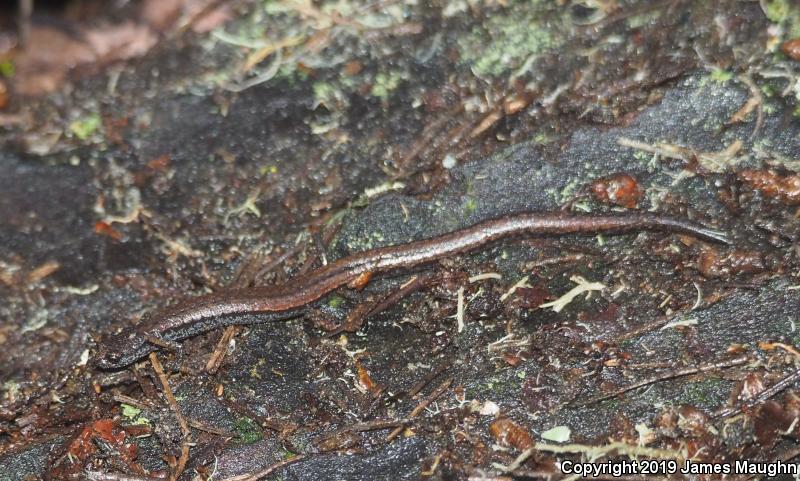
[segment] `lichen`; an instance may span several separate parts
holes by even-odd
[[[562,43],[558,34],[561,22],[547,13],[546,2],[533,2],[533,5],[520,5],[516,8],[511,8],[504,14],[493,15],[487,18],[482,25],[476,27],[467,35],[457,40],[462,61],[469,66],[476,75],[483,77],[498,77],[509,72],[515,71],[519,74],[528,69],[535,58]]]

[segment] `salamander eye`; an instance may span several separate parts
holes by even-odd
[[[122,358],[122,354],[119,352],[110,351],[102,352],[97,362],[97,366],[103,369],[111,369],[117,366],[120,362]]]

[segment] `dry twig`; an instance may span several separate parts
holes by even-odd
[[[417,405],[407,418],[411,419],[414,418],[420,414],[428,405],[442,395],[450,386],[454,378],[448,378],[433,391],[430,396],[429,396]],[[392,431],[387,437],[387,441],[392,441],[403,430],[403,426],[400,426]]]
[[[576,407],[583,407],[616,397],[633,390],[659,382],[672,379],[736,366],[744,364],[750,359],[746,356],[741,356],[731,360],[692,367],[666,372],[622,388],[611,393],[593,398],[583,402],[575,404]]]
[[[176,467],[170,476],[170,481],[176,481],[182,473],[188,460],[189,451],[190,433],[188,425],[182,414],[170,387],[162,366],[155,352],[149,353],[149,359],[158,378],[162,386],[164,394],[178,421],[183,437],[181,449],[181,454]]]

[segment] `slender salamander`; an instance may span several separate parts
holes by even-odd
[[[463,229],[428,239],[387,247],[372,249],[345,257],[290,280],[283,285],[222,291],[185,300],[156,314],[143,322],[138,328],[127,329],[103,346],[97,360],[97,366],[103,369],[119,369],[131,364],[158,349],[158,340],[168,343],[192,337],[223,326],[261,323],[292,318],[303,314],[309,304],[343,285],[356,283],[372,274],[422,265],[451,255],[470,251],[502,238],[523,234],[548,235],[618,233],[646,230],[657,230],[684,233],[709,241],[732,244],[726,234],[690,221],[647,213],[634,213],[599,215],[575,215],[558,212],[529,212],[488,220]]]

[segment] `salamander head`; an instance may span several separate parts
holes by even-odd
[[[120,370],[137,361],[156,349],[147,339],[139,333],[134,331],[128,331],[114,337],[108,341],[102,346],[97,355],[94,362],[95,366],[102,370]]]

